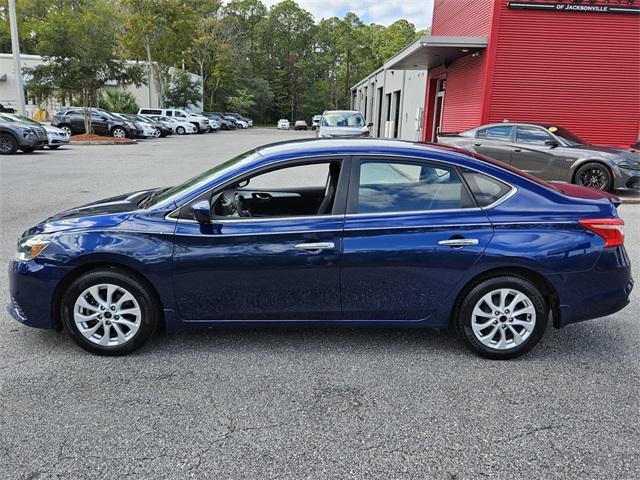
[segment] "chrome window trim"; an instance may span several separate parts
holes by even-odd
[[[335,155],[343,158],[346,156],[369,157],[383,157],[403,158],[409,160],[446,163],[454,168],[466,168],[482,175],[485,175],[511,187],[510,191],[491,204],[484,207],[476,207],[449,209],[410,211],[400,212],[364,213],[345,214],[345,217],[350,218],[356,216],[369,216],[380,215],[385,216],[390,215],[442,213],[462,211],[475,211],[492,209],[510,198],[518,192],[517,187],[491,174],[470,167],[457,165],[449,162],[424,158],[414,157],[410,157],[400,154],[368,153],[360,154],[343,153]],[[184,202],[184,203],[165,215],[165,219],[170,219],[185,223],[199,223],[194,220],[176,218],[178,217],[172,216],[178,213],[183,206],[193,199]],[[309,218],[332,217],[341,217],[344,215],[317,215],[309,216],[271,217],[275,220],[291,220]],[[231,223],[240,221],[255,220],[265,221],[269,218],[251,219],[246,218],[242,219],[239,218],[230,220],[216,220],[216,222],[227,222]],[[292,160],[290,159],[280,159],[263,165],[263,167],[272,166]],[[325,154],[304,157],[304,159],[325,158],[332,156]],[[233,177],[228,181],[230,182],[246,174],[246,172]],[[210,190],[215,190],[215,186]]]

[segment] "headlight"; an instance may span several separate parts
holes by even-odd
[[[618,164],[618,167],[626,169],[635,170],[640,170],[640,162],[625,161]]]
[[[50,242],[48,235],[36,235],[19,239],[17,245],[17,259],[24,261],[31,260],[37,256],[47,247]]]
[[[24,128],[22,132],[23,133],[23,137],[26,138],[30,136],[35,136],[36,134],[36,132],[32,129],[28,128]]]

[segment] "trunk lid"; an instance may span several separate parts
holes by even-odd
[[[566,196],[576,198],[588,200],[599,200],[611,202],[616,208],[622,203],[620,197],[605,191],[597,190],[592,188],[561,182],[550,181],[549,184]]]

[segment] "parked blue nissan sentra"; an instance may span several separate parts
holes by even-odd
[[[27,230],[18,242],[16,258],[10,264],[11,313],[18,321],[34,327],[66,329],[77,344],[93,353],[107,355],[127,354],[142,346],[160,325],[170,333],[186,327],[225,324],[307,323],[455,328],[467,345],[481,356],[498,359],[514,358],[529,351],[541,338],[550,319],[555,327],[614,313],[628,304],[633,282],[624,242],[623,222],[617,215],[618,198],[608,193],[569,184],[546,183],[503,164],[449,147],[381,140],[357,139],[299,141],[266,146],[234,158],[176,187],[131,193],[63,212]]]

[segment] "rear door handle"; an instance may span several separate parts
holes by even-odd
[[[520,152],[523,150],[519,148],[514,148],[513,151],[516,152]]]
[[[294,245],[295,248],[307,251],[311,253],[318,253],[322,251],[327,249],[331,249],[335,248],[335,244],[332,242],[315,242],[313,243],[302,243]]]
[[[480,143],[474,143],[474,146],[482,146],[482,144]]]
[[[478,245],[479,242],[478,239],[450,239],[448,240],[442,240],[438,242],[439,245],[448,246],[453,248],[457,247],[470,246]]]

